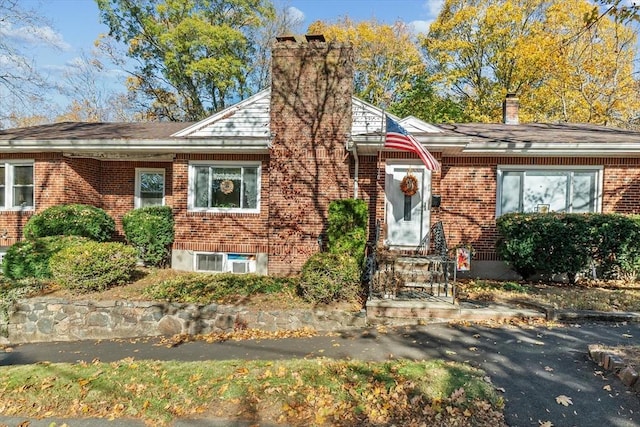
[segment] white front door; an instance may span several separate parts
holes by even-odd
[[[406,247],[416,248],[429,231],[430,215],[431,173],[424,165],[392,164],[386,164],[385,190],[386,202],[386,220],[387,230],[386,243],[392,247]],[[412,196],[404,194],[401,189],[402,180],[410,173],[418,180],[418,191]]]

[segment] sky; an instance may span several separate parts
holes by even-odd
[[[43,25],[34,32],[50,43],[46,45],[33,36],[33,32],[28,32],[16,27],[9,28],[0,26],[0,37],[11,37],[18,41],[32,57],[40,71],[54,78],[62,76],[65,69],[76,67],[80,63],[83,52],[87,57],[93,48],[95,40],[102,34],[108,31],[107,27],[100,22],[99,10],[94,0],[20,0],[19,4],[24,9],[33,10],[39,15],[47,20],[49,25]],[[427,31],[429,24],[437,16],[443,0],[273,0],[279,10],[285,7],[293,14],[303,18],[302,32],[315,20],[335,21],[346,16],[356,21],[375,19],[380,22],[391,23],[399,20],[411,24],[416,31]],[[116,81],[121,81],[124,75],[113,69],[108,75],[114,86]]]

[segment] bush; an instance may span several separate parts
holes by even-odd
[[[501,216],[497,221],[497,226],[500,237],[497,247],[498,253],[510,266],[524,278],[528,278],[534,274],[550,275],[566,274],[570,282],[574,282],[578,273],[587,271],[591,263],[595,264],[605,278],[635,278],[640,270],[640,218],[613,214],[527,214],[513,213]]]
[[[357,199],[343,199],[334,201],[329,204],[327,233],[328,243],[328,251],[337,254],[348,254],[354,257],[360,266],[363,263],[367,238],[366,234],[368,217],[368,209],[366,204],[363,200]]]
[[[137,255],[135,249],[122,243],[112,242],[101,243],[93,241],[89,241],[81,244],[70,246],[56,253],[50,260],[50,269],[53,280],[63,287],[80,292],[101,291],[113,286],[127,283],[131,278],[137,262]]]
[[[170,246],[174,240],[174,222],[171,207],[165,206],[154,206],[135,209],[125,214],[122,221],[125,236],[128,242],[136,248],[139,258],[146,264],[159,267],[167,265],[170,259]]]
[[[64,248],[89,241],[88,239],[76,236],[51,236],[22,241],[11,246],[8,250],[4,258],[2,266],[4,276],[12,280],[18,280],[30,278],[46,279],[51,277],[50,267],[49,265],[51,257]]]
[[[592,255],[602,277],[607,279],[636,278],[640,272],[640,216],[627,216],[618,214],[594,215],[588,217],[591,233],[591,239]]]
[[[32,239],[41,237],[65,235],[81,236],[100,242],[110,240],[115,230],[115,222],[104,210],[90,205],[74,204],[60,205],[48,208],[38,214],[33,215],[26,224],[23,231],[24,235],[27,239]]]
[[[252,274],[238,274],[226,273],[220,274],[198,273],[188,273],[157,283],[146,288],[143,292],[151,298],[175,302],[208,304],[219,301],[231,296],[247,296],[261,294],[277,293],[293,287],[296,281],[291,278],[281,278]]]
[[[354,301],[360,293],[360,268],[357,259],[346,254],[323,253],[313,254],[303,266],[300,277],[299,286],[302,298],[311,303],[328,303],[334,301]]]

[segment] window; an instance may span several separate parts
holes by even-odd
[[[251,211],[255,212],[259,211],[260,167],[259,163],[243,164],[233,164],[225,162],[216,164],[196,163],[190,164],[189,187],[189,210],[214,210]]]
[[[220,253],[196,253],[195,258],[195,270],[202,272],[229,272],[237,274],[251,273],[255,273],[256,269],[256,257],[253,255],[229,253],[230,254]]]
[[[165,169],[136,169],[135,207],[138,208],[148,206],[160,206],[164,205],[165,185]]]
[[[224,254],[215,254],[201,253],[196,255],[196,271],[223,272],[224,270]]]
[[[549,168],[541,169],[504,166],[498,168],[498,180],[497,215],[513,212],[531,212],[544,211],[577,213],[596,212],[600,210],[602,168],[573,168],[569,170],[557,168]]]
[[[34,205],[34,169],[33,162],[0,162],[0,209],[25,209],[23,208],[33,209]]]

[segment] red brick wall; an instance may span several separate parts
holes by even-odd
[[[431,212],[431,222],[442,220],[444,225],[449,247],[464,243],[471,243],[476,251],[475,260],[496,260],[495,245],[498,236],[495,225],[495,212],[497,188],[496,179],[498,165],[579,166],[604,166],[602,213],[613,213],[640,214],[640,159],[579,158],[458,157],[439,157],[440,153],[432,153],[442,162],[442,171],[432,175],[432,194],[442,195],[441,208],[433,208]],[[381,219],[384,224],[384,164],[386,158],[412,158],[412,154],[398,153],[382,153],[380,160],[375,156],[360,157],[359,186],[359,196],[375,207],[376,216],[371,218],[370,225],[375,224],[375,219]],[[378,176],[376,167],[378,162],[381,170]]]
[[[209,252],[268,253],[268,235],[267,230],[269,206],[269,180],[268,155],[235,155],[178,155],[174,164],[171,197],[166,203],[173,206],[176,236],[175,249]],[[188,165],[191,160],[244,161],[262,161],[260,213],[233,213],[187,212],[188,180]]]
[[[272,143],[269,178],[270,193],[269,214],[269,270],[270,274],[287,275],[297,273],[310,255],[318,251],[318,238],[326,228],[328,205],[332,200],[351,197],[352,181],[350,177],[351,160],[344,146],[351,129],[351,99],[353,91],[353,52],[349,46],[339,44],[286,42],[276,44],[272,52],[271,132],[275,135]]]

